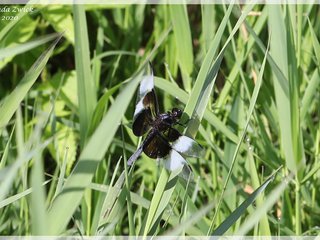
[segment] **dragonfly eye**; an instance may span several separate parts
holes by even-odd
[[[182,110],[177,108],[173,108],[172,111],[172,116],[177,117],[175,118],[180,118],[182,115]]]

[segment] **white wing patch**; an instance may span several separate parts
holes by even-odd
[[[202,149],[198,143],[193,140],[193,139],[186,136],[180,136],[174,143],[173,141],[172,148],[174,149],[180,153],[193,157],[197,157],[201,155],[203,149]]]
[[[179,153],[172,149],[168,155],[163,159],[165,168],[171,171],[174,171],[178,169],[183,167],[183,166],[188,163],[185,160]]]
[[[134,116],[135,116],[141,112],[144,108],[143,101],[143,99],[141,99],[137,104],[135,108]]]
[[[153,75],[154,74],[150,75],[143,76],[143,79],[141,81],[139,90],[139,94],[140,98],[142,98],[149,92],[151,92],[154,87],[154,84]]]

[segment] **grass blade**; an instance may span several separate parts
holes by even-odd
[[[31,192],[30,207],[32,222],[32,234],[37,235],[45,235],[47,227],[46,207],[45,203],[46,199],[45,187],[42,183],[44,182],[44,169],[42,155],[42,151],[37,151],[33,159],[34,163],[32,170],[31,177],[31,183],[33,191]],[[35,145],[39,147],[41,143],[40,141],[42,132],[42,128],[43,128],[46,122],[46,116],[39,116],[39,123],[35,127],[34,133]]]
[[[97,100],[96,93],[96,89],[94,81],[91,73],[90,64],[90,55],[89,48],[88,33],[85,12],[85,7],[82,5],[74,5],[73,9],[74,15],[75,41],[75,57],[78,88],[79,115],[80,125],[80,134],[81,146],[83,147],[86,141],[87,134]]]
[[[309,27],[311,34],[313,46],[316,57],[318,64],[320,63],[320,46],[318,38],[315,32],[309,19],[308,18]],[[318,66],[319,68],[319,65]]]
[[[189,93],[191,86],[189,79],[189,77],[193,70],[194,61],[193,58],[193,53],[191,33],[186,5],[176,5],[170,4],[169,7],[171,19],[173,27],[173,31],[177,50],[177,58],[180,67],[182,71],[183,79],[184,87]]]
[[[202,26],[203,38],[204,44],[203,48],[204,47],[205,52],[207,52],[210,46],[211,40],[214,39],[215,25],[214,21],[213,20],[215,17],[215,5],[210,5],[202,4],[201,6]]]
[[[217,57],[216,61],[212,67],[213,60],[217,53],[218,47],[223,33],[227,24],[228,19],[231,13],[232,7],[233,9],[233,4],[231,4],[228,9],[218,29],[214,39],[211,43],[208,51],[202,64],[195,83],[192,90],[191,94],[185,109],[185,113],[190,121],[188,125],[187,131],[187,135],[194,136],[202,118],[205,109],[210,96],[216,75],[222,59],[223,53],[223,49],[221,52],[220,57]],[[197,99],[197,101],[194,100]]]
[[[25,43],[12,47],[1,49],[0,50],[0,61],[5,58],[8,57],[14,56],[21,53],[26,52],[29,50],[30,50],[55,39],[61,34],[55,33],[43,37],[39,37],[38,39]]]
[[[14,125],[11,132],[6,144],[6,145],[3,151],[0,161],[0,169],[3,169],[5,166],[7,161],[9,149],[12,143],[12,137],[15,130],[15,126],[17,125]]]
[[[81,154],[79,160],[72,173],[67,180],[60,195],[58,195],[48,213],[49,227],[48,232],[51,234],[58,234],[64,229],[76,208],[79,204],[83,195],[83,191],[90,183],[96,168],[106,152],[116,132],[122,117],[128,106],[139,82],[141,78],[137,77],[126,86],[116,99],[90,139]],[[60,206],[70,206],[67,208],[63,208]]]
[[[164,210],[168,204],[170,200],[172,194],[175,188],[175,184],[178,178],[177,173],[178,175],[179,171],[169,173],[164,167],[160,175],[159,180],[152,198],[148,212],[145,224],[140,232],[144,236],[151,235],[153,234],[158,223]]]
[[[238,235],[244,235],[259,221],[260,217],[264,215],[279,198],[288,185],[289,180],[290,182],[290,177],[289,179],[284,179],[268,196],[264,202],[265,204],[251,214],[244,223],[240,226],[239,231],[235,234]]]
[[[246,210],[266,188],[273,180],[277,172],[276,172],[271,176],[258,188],[251,194],[249,196],[245,201],[228,216],[223,222],[220,226],[213,231],[212,235],[216,236],[220,236],[224,234],[241,216]]]
[[[0,129],[6,126],[21,102],[24,98],[38,77],[44,68],[50,57],[56,45],[62,36],[61,34],[54,42],[37,60],[12,92],[11,94],[4,99],[0,107],[0,113],[1,111],[0,120]]]
[[[176,98],[180,101],[185,104],[188,102],[189,96],[187,93],[174,84],[165,80],[161,78],[155,77],[155,83],[156,87],[161,89],[165,92],[171,95]],[[227,127],[226,126],[213,112],[206,109],[204,115],[205,120],[206,120],[220,132],[226,136],[229,139],[234,142],[238,142],[238,137]]]
[[[214,216],[211,222],[211,225],[209,229],[207,234],[209,235],[210,234],[212,229],[218,212],[219,212],[223,197],[227,186],[231,176],[236,160],[241,144],[245,137],[250,120],[256,103],[260,89],[262,82],[262,78],[264,71],[265,66],[267,57],[267,53],[266,51],[265,55],[259,74],[258,79],[254,88],[250,102],[247,118],[244,128],[239,141],[234,152],[232,160],[227,177],[224,184],[222,192],[220,196]]]
[[[0,184],[0,202],[4,199],[11,188],[11,186],[16,177],[18,171],[21,166],[31,160],[34,156],[40,152],[51,143],[52,139],[51,139],[44,141],[41,145],[23,154],[16,159],[14,163],[3,170],[2,169],[3,176],[0,177],[3,179]]]
[[[315,96],[316,96],[317,90],[320,84],[320,76],[319,69],[316,69],[313,74],[304,93],[302,100],[301,107],[301,121],[304,121],[309,108],[310,108],[310,105]]]
[[[281,89],[279,78],[275,75],[275,71],[273,68],[273,74],[275,94],[276,98],[277,109],[279,117],[279,122],[281,133],[281,145],[285,155],[287,163],[288,168],[293,171],[297,171],[296,170],[293,153],[292,144],[291,120],[289,95]],[[276,5],[269,5],[269,21],[270,27],[273,31],[271,35],[271,55],[283,74],[287,80],[288,78],[288,57],[287,49],[286,28],[284,24],[284,20],[282,18],[281,7]],[[285,82],[286,86],[289,87],[288,81]],[[279,45],[279,41],[286,45]]]
[[[186,131],[187,135],[195,136],[197,130],[206,108],[220,65],[224,52],[224,51],[236,32],[239,28],[246,17],[253,7],[253,5],[247,5],[243,10],[242,14],[239,18],[227,40],[218,56],[213,64],[212,63],[215,55],[216,55],[222,33],[226,25],[230,15],[233,8],[233,4],[230,4],[214,39],[212,42],[204,60],[198,75],[185,110],[185,113],[191,120]],[[195,98],[198,101],[194,101]]]

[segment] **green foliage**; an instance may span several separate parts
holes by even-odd
[[[35,4],[33,13],[19,13],[17,21],[0,21],[0,154],[0,235],[6,235],[199,235],[245,234],[250,235],[319,235],[320,143],[320,23],[316,18],[320,13],[319,7],[310,5],[247,5],[241,6],[235,5],[141,5],[125,6],[92,5],[67,7],[58,5],[40,6]],[[183,121],[185,128],[178,126],[184,134],[194,137],[204,148],[205,155],[198,159],[187,159],[193,174],[188,175],[185,169],[175,172],[169,172],[156,162],[143,154],[131,168],[125,162],[141,142],[131,131],[132,116],[134,111],[137,87],[149,61],[153,63],[155,83],[161,111],[174,106],[184,109]]]

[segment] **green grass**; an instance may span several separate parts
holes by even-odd
[[[0,22],[0,203],[0,235],[131,235],[152,236],[181,235],[318,235],[320,219],[320,122],[320,64],[320,22],[316,20],[320,10],[317,5],[250,5],[240,6],[234,5],[189,5],[79,6],[67,7],[56,5],[38,6],[33,14],[19,14],[19,21]],[[200,159],[188,158],[192,174],[186,179],[186,172],[170,172],[143,154],[131,168],[126,165],[127,160],[142,141],[133,135],[131,127],[138,85],[148,65],[148,61],[152,62],[160,108],[164,112],[175,106],[184,110],[183,120],[187,127],[177,127],[185,134],[194,138],[203,146],[205,154]]]

